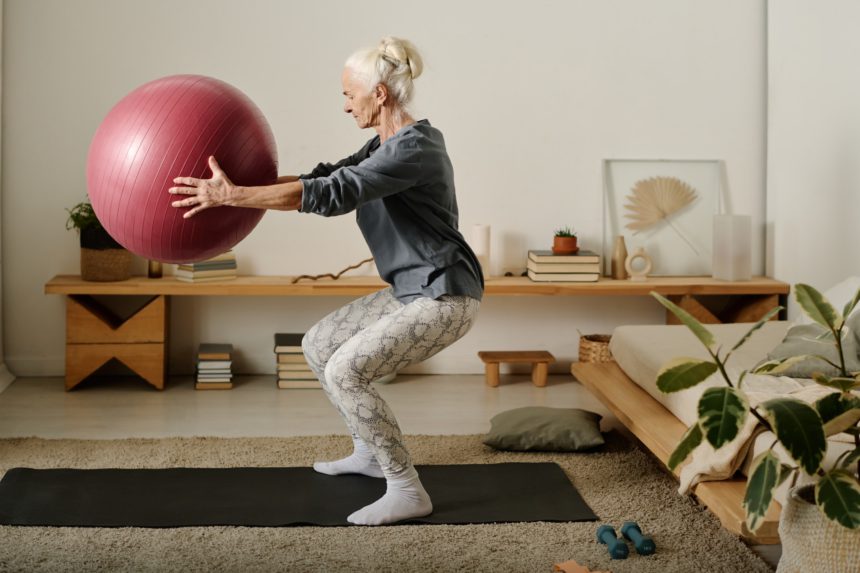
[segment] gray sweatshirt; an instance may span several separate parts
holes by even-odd
[[[309,174],[300,176],[303,186],[301,212],[330,216],[341,215],[356,210],[358,223],[373,256],[381,278],[393,286],[395,298],[406,303],[423,296],[435,299],[443,295],[464,295],[480,300],[483,294],[484,280],[477,258],[458,229],[458,213],[452,166],[446,150],[442,134],[425,119],[400,129],[381,146],[378,135],[370,140],[356,153],[335,164],[321,163]]]

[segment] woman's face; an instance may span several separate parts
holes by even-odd
[[[349,68],[344,68],[342,76],[343,94],[345,98],[344,111],[354,117],[359,128],[376,127],[379,123],[379,113],[382,103],[374,92],[379,90],[368,90],[363,82],[357,80]]]

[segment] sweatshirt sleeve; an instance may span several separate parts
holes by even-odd
[[[328,217],[349,213],[364,203],[400,192],[415,186],[419,182],[421,170],[420,151],[416,142],[412,139],[402,139],[394,145],[383,145],[371,156],[356,165],[346,166],[336,170],[327,176],[302,179],[303,189],[301,212],[312,213]]]
[[[368,156],[369,150],[374,143],[372,138],[357,152],[333,164],[321,162],[309,173],[300,175],[298,179],[308,179],[328,176],[342,167],[356,165],[362,161],[362,159]]]

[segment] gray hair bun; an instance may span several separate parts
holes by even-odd
[[[382,39],[379,45],[379,52],[381,59],[395,67],[399,72],[401,68],[409,67],[409,75],[412,80],[417,79],[423,71],[423,60],[414,45],[407,40],[395,37],[387,37]]]
[[[362,79],[369,89],[380,83],[388,87],[389,92],[400,107],[404,107],[411,101],[414,88],[413,80],[418,78],[423,71],[423,60],[414,45],[407,40],[395,37],[384,37],[377,47],[357,51],[347,59],[346,66]]]

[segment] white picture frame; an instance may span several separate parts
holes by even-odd
[[[650,276],[710,276],[712,272],[713,224],[714,215],[722,212],[724,201],[724,165],[721,160],[705,159],[604,159],[603,166],[604,200],[603,252],[604,274],[609,275],[615,238],[619,235],[624,236],[627,250],[631,254],[642,246],[654,264]],[[653,178],[674,178],[686,183],[694,191],[694,198],[690,203],[649,228],[634,231],[627,226],[633,222],[630,199],[636,184]]]

